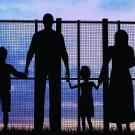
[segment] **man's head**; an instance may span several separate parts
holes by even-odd
[[[43,18],[43,23],[45,27],[51,29],[53,24],[53,22],[54,20],[52,15],[48,13],[44,15]]]

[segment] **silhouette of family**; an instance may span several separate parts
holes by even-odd
[[[66,50],[64,39],[62,34],[52,29],[52,27],[54,20],[52,14],[45,14],[43,18],[44,29],[34,34],[28,51],[26,60],[25,73],[18,72],[12,65],[6,63],[7,51],[5,47],[0,47],[0,74],[3,76],[0,76],[0,93],[2,105],[3,117],[4,128],[7,129],[8,125],[9,118],[8,113],[11,109],[11,99],[10,88],[11,90],[10,74],[20,78],[27,78],[28,74],[28,69],[32,59],[35,55],[35,80],[34,103],[34,128],[36,131],[40,131],[43,129],[44,117],[44,101],[46,85],[46,80],[49,79],[49,95],[50,100],[49,117],[50,129],[55,132],[60,131],[61,129],[61,58],[65,64],[66,72],[66,78],[70,88],[72,89],[77,88],[81,88],[81,95],[79,101],[80,116],[82,120],[82,130],[84,131],[86,128],[85,120],[86,118],[90,129],[93,128],[91,119],[94,115],[94,108],[92,92],[92,88],[98,89],[103,81],[105,73],[105,68],[109,63],[112,59],[112,70],[111,72],[109,86],[106,92],[107,98],[106,96],[107,101],[106,105],[107,111],[107,116],[108,122],[113,122],[117,124],[118,130],[122,130],[122,124],[126,124],[127,130],[131,130],[129,124],[134,121],[135,117],[134,110],[134,105],[133,88],[132,81],[129,69],[135,66],[135,61],[133,48],[128,45],[128,35],[126,31],[122,30],[118,30],[115,35],[115,46],[108,47],[107,56],[107,65],[103,64],[100,75],[98,81],[98,85],[91,81],[90,81],[91,72],[88,66],[82,66],[80,73],[83,82],[74,86],[73,87],[70,81],[70,74],[68,60],[68,54]]]

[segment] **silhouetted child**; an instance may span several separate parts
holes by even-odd
[[[98,87],[100,86],[96,86],[94,82],[90,81],[89,82],[90,76],[90,70],[87,66],[83,66],[81,69],[81,73],[80,74],[82,78],[85,81],[77,85],[73,86],[71,86],[70,80],[69,83],[71,89],[80,87],[81,89],[80,104],[80,116],[82,120],[82,128],[84,132],[86,127],[85,120],[86,118],[89,126],[89,130],[90,129],[94,128],[92,126],[91,117],[95,116],[94,115],[94,107],[92,93],[92,88],[94,87],[96,89],[100,88]]]
[[[10,113],[11,108],[10,110],[11,106],[11,95],[10,91],[11,87],[10,74],[12,74],[17,77],[22,78],[26,78],[26,75],[23,73],[19,72],[11,65],[6,63],[7,54],[7,50],[3,47],[0,47],[0,93],[2,104],[3,117],[4,129],[7,129],[8,125],[9,118],[8,113],[9,111]]]

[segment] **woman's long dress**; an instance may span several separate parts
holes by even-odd
[[[134,121],[134,105],[133,92],[133,88],[132,81],[129,69],[130,68],[134,65],[134,53],[132,48],[128,46],[124,48],[120,48],[113,46],[115,47],[109,47],[108,55],[109,55],[108,59],[108,63],[112,58],[112,69],[110,78],[110,82],[109,87],[106,94],[107,95],[106,100],[107,101],[106,105],[107,113],[108,113],[107,117],[110,122],[121,123],[126,123]]]

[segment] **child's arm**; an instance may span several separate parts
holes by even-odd
[[[95,86],[97,85],[93,82],[93,86],[95,89],[99,89],[99,85]]]
[[[70,80],[68,81],[69,83],[69,87],[72,89],[80,87],[79,85],[72,86]]]
[[[24,78],[22,79],[27,78],[26,74],[22,73],[23,72],[18,72],[13,66],[9,65],[10,71],[13,75],[19,78]]]

